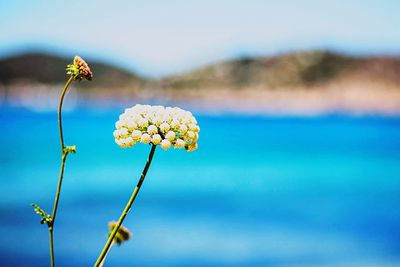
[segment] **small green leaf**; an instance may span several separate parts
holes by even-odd
[[[71,153],[75,154],[76,152],[76,145],[72,145],[74,146],[66,146],[64,149],[64,153],[66,154]]]
[[[41,221],[39,222],[42,224],[46,223],[50,223],[52,220],[52,219],[51,215],[46,212],[41,208],[37,205],[33,203],[34,204],[30,204],[33,206],[35,212],[42,217]]]
[[[132,234],[129,230],[122,225],[121,225],[117,231],[115,236],[114,237],[113,241],[118,245],[120,245],[131,238]],[[117,222],[113,221],[111,223],[110,221],[108,225],[110,231],[108,236],[110,236],[117,224]]]

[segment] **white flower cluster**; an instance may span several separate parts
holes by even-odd
[[[114,132],[115,142],[123,148],[133,146],[139,142],[146,144],[151,143],[155,145],[159,145],[166,150],[173,146],[175,148],[184,148],[188,151],[195,151],[198,147],[197,141],[199,137],[199,133],[200,129],[192,113],[176,107],[170,107],[143,105],[138,105],[125,109],[125,112],[119,116],[119,120],[115,123],[116,129]]]

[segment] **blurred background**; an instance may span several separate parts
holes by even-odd
[[[137,103],[179,106],[194,113],[201,128],[198,150],[192,153],[158,149],[144,185],[124,225],[133,232],[133,238],[122,246],[112,248],[105,266],[400,266],[400,65],[400,5],[398,1],[201,1],[81,1],[0,1],[0,198],[0,266],[49,266],[47,227],[40,224],[30,205],[35,202],[50,213],[56,188],[60,159],[56,109],[60,92],[66,80],[65,68],[77,54],[88,62],[94,74],[94,81],[74,83],[66,98],[64,113],[64,137],[67,145],[77,144],[77,154],[68,157],[55,232],[56,266],[92,266],[106,240],[109,220],[117,220],[136,183],[145,162],[149,147],[142,145],[123,150],[115,144],[112,133],[120,113]]]

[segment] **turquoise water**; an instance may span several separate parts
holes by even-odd
[[[400,266],[400,133],[400,118],[330,116],[310,118],[281,118],[230,116],[204,116],[197,114],[201,132],[198,151],[191,153],[158,149],[145,182],[131,212],[124,223],[133,233],[133,239],[122,246],[112,248],[106,266]],[[78,153],[68,157],[65,177],[55,232],[56,260],[59,266],[91,266],[105,242],[108,221],[117,219],[131,193],[145,162],[149,147],[142,145],[124,151],[114,143],[112,132],[120,110],[102,112],[82,109],[65,114],[64,121],[66,145],[76,144]],[[36,202],[47,211],[51,210],[59,167],[59,144],[55,113],[39,113],[3,106],[0,110],[0,143],[2,150],[0,154],[0,266],[48,266],[48,237],[46,227],[39,224],[39,218],[32,210],[29,203]]]

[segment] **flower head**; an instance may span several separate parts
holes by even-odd
[[[123,148],[130,147],[139,142],[146,144],[158,145],[167,150],[171,147],[178,148],[185,148],[187,152],[196,150],[198,146],[197,142],[200,129],[192,113],[176,107],[170,107],[143,105],[138,104],[130,108],[126,109],[124,113],[119,116],[119,120],[115,123],[116,129],[114,135],[116,143]]]
[[[84,78],[88,80],[92,80],[93,74],[90,69],[88,65],[81,57],[77,56],[75,56],[72,64],[67,65],[67,74],[73,76],[74,80],[81,80]]]
[[[124,242],[128,240],[129,240],[132,235],[132,233],[126,228],[122,225],[121,225],[118,230],[117,233],[114,238],[114,242],[120,245]],[[111,233],[117,224],[117,222],[116,221],[112,221],[108,223],[108,224],[110,232]]]

